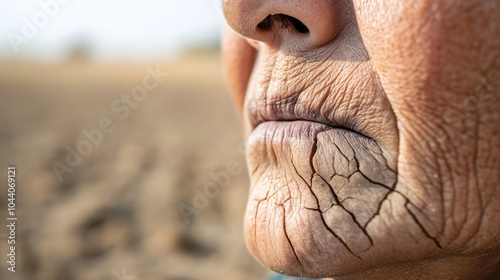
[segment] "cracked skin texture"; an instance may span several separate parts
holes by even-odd
[[[500,36],[499,1],[460,0],[416,1],[379,0],[311,1],[305,7],[301,1],[237,0],[223,2],[225,15],[232,29],[227,29],[224,50],[229,86],[241,111],[245,129],[248,134],[247,156],[251,183],[245,221],[246,240],[250,250],[263,265],[284,274],[308,277],[332,277],[336,279],[500,279]],[[292,21],[283,25],[284,15],[292,16],[307,26],[311,35],[294,32]],[[257,28],[257,23],[266,18],[266,30]]]

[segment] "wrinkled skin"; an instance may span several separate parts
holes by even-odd
[[[228,82],[248,134],[247,154],[251,184],[245,220],[246,241],[250,250],[261,263],[276,271],[289,275],[341,279],[500,279],[500,16],[500,0],[431,0],[411,1],[389,0],[223,0],[223,8],[228,23],[223,48]]]

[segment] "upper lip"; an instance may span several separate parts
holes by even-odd
[[[254,99],[248,100],[246,106],[248,119],[252,129],[256,128],[259,124],[270,121],[306,121],[315,122],[338,128],[349,129],[345,122],[331,119],[327,116],[322,115],[319,107],[318,110],[307,110],[313,105],[305,104],[305,102],[299,100],[300,94],[293,94],[289,96],[281,98],[272,98]],[[334,110],[332,107],[329,111]]]

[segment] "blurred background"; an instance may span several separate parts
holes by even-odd
[[[266,272],[248,253],[243,240],[242,221],[248,188],[247,174],[242,149],[243,138],[238,118],[224,84],[219,53],[220,32],[223,22],[219,0],[85,0],[1,0],[0,5],[0,216],[1,279],[60,280],[112,279],[117,280],[195,279],[261,279]],[[16,225],[16,274],[7,270],[8,237],[7,218],[7,168],[11,164],[17,168]]]

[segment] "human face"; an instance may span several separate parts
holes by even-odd
[[[228,23],[223,48],[228,83],[248,134],[247,155],[251,184],[245,220],[245,234],[249,249],[261,263],[279,272],[298,276],[373,279],[452,278],[477,279],[493,277],[500,267],[500,107],[500,1],[473,0],[431,0],[411,1],[389,0],[223,0],[223,8]]]

